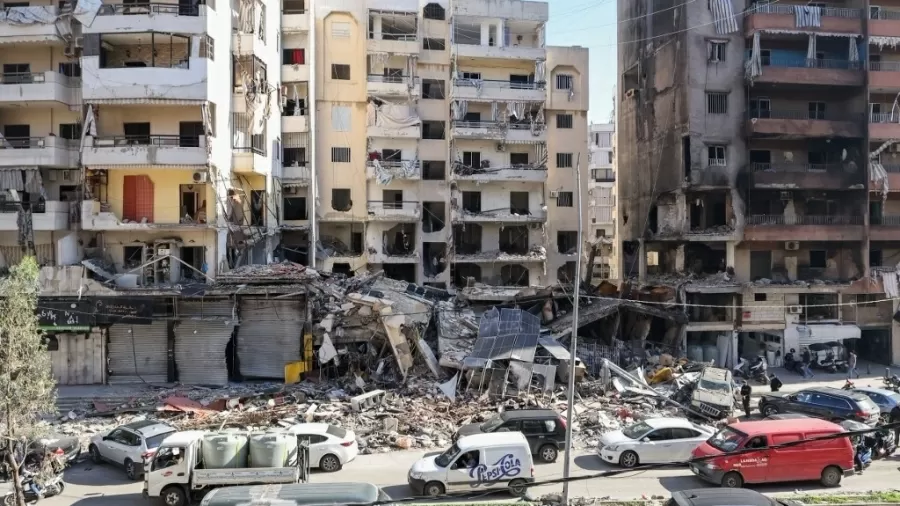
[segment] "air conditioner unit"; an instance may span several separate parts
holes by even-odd
[[[795,251],[799,250],[800,245],[799,241],[787,241],[785,244],[785,250],[791,251]]]
[[[791,192],[787,191],[783,191],[781,192],[780,193],[780,199],[784,201],[785,200],[792,200],[792,196]]]
[[[802,314],[803,310],[804,309],[800,306],[789,306],[787,311],[791,314]]]
[[[75,37],[74,39],[74,43],[73,43],[76,48],[83,48],[84,46],[84,38],[82,37]]]
[[[559,191],[553,190],[555,191],[550,191],[550,198],[558,198]]]
[[[206,183],[208,180],[208,174],[204,172],[194,172],[192,176],[193,181],[196,183]]]

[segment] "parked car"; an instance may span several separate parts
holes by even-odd
[[[334,472],[340,470],[343,466],[356,458],[360,454],[355,434],[351,431],[325,423],[304,423],[291,426],[288,431],[309,440],[309,457],[310,467],[316,467],[327,472]]]
[[[709,427],[697,425],[683,418],[655,418],[642,421],[622,429],[603,434],[598,445],[597,453],[604,462],[616,463],[628,469],[640,464],[682,462],[689,460],[692,451],[713,435],[715,431]]]
[[[124,467],[127,477],[132,480],[140,478],[144,473],[143,463],[145,458],[153,454],[166,437],[176,432],[175,428],[165,423],[153,420],[142,420],[120,426],[104,434],[97,435],[92,438],[88,449],[93,462],[97,464],[107,462]]]
[[[833,421],[839,421],[847,419],[859,421],[868,424],[875,424],[879,421],[880,410],[869,397],[861,393],[828,387],[818,387],[806,389],[792,394],[766,393],[762,395],[759,404],[759,410],[763,415],[768,416],[780,413],[799,413]]]
[[[781,414],[776,414],[768,416],[764,419],[771,420],[786,420],[806,418],[811,418],[809,415],[797,413],[785,413]]]
[[[795,501],[771,498],[753,490],[745,489],[730,489],[726,490],[711,488],[677,491],[672,494],[672,498],[667,501],[663,506],[801,506],[801,504]]]
[[[77,437],[58,434],[49,434],[30,442],[29,449],[29,455],[37,456],[48,452],[58,455],[67,466],[75,462],[81,454],[81,443]]]
[[[468,424],[461,427],[453,436],[454,442],[461,437],[485,433],[502,432],[522,432],[528,441],[532,454],[544,462],[548,463],[556,461],[559,451],[565,447],[566,420],[555,411],[548,409],[533,409],[531,410],[509,410],[499,414],[480,424]]]
[[[691,399],[691,407],[703,414],[718,419],[730,416],[733,410],[735,399],[735,392],[732,372],[728,369],[712,367],[706,367],[702,372],[696,387],[693,392]]]
[[[851,390],[863,394],[870,398],[878,407],[883,420],[889,420],[892,411],[896,410],[900,404],[900,393],[881,388],[865,387],[861,387]]]
[[[835,487],[839,485],[843,477],[854,473],[854,448],[848,437],[842,437],[781,448],[769,448],[780,443],[828,436],[846,432],[842,427],[831,422],[818,419],[804,418],[785,420],[768,420],[741,422],[726,426],[694,450],[690,465],[691,471],[700,478],[727,488],[741,488],[746,484],[803,481],[820,481],[824,486]],[[735,457],[732,452],[743,450],[739,457]]]

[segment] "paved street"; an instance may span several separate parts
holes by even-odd
[[[51,498],[41,502],[41,506],[122,506],[155,504],[141,498],[141,482],[128,482],[120,470],[107,466],[94,466],[84,463],[66,473],[67,489],[62,497]],[[708,486],[693,477],[686,469],[672,469],[629,473],[612,478],[599,478],[571,483],[570,488],[572,496],[610,497],[625,499],[638,498],[642,495],[666,495],[671,491]],[[406,473],[412,463],[425,453],[409,451],[374,455],[363,455],[336,474],[313,473],[313,482],[347,482],[354,481],[371,482],[382,486],[394,498],[410,496],[411,492],[406,485]],[[900,455],[889,460],[876,462],[865,474],[845,479],[840,491],[863,491],[896,488]],[[574,460],[573,476],[584,475],[615,468],[604,465],[592,454],[578,452]],[[793,492],[797,490],[822,490],[815,482],[761,487],[756,490],[767,493]],[[540,480],[562,477],[563,464],[561,460],[553,465],[536,465],[536,478]],[[561,485],[537,487],[533,493],[538,495],[561,491]],[[503,495],[495,496],[491,500],[511,500]]]

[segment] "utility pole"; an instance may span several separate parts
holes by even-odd
[[[568,392],[564,471],[563,494],[563,505],[569,505],[569,484],[572,442],[575,380],[577,339],[579,315],[581,266],[583,251],[583,214],[582,183],[580,175],[580,152],[577,157],[575,172],[576,180],[577,216],[578,232],[577,255],[573,301],[573,319],[570,344],[570,355],[568,373]]]

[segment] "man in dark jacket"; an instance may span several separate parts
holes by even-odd
[[[783,385],[783,383],[774,373],[769,376],[769,381],[771,392],[775,393],[778,392]]]
[[[742,385],[740,391],[743,407],[746,416],[749,416],[751,411],[750,404],[751,397],[752,393],[752,388],[749,383],[749,382],[745,380]]]
[[[810,352],[808,348],[805,348],[802,353],[802,369],[803,377],[806,379],[814,377],[814,374],[811,372],[810,367],[812,361]]]

